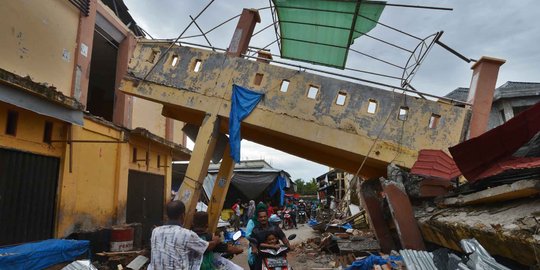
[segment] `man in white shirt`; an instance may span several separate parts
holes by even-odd
[[[194,232],[182,227],[185,213],[185,206],[182,201],[177,200],[168,203],[166,207],[167,209],[168,222],[164,225],[156,228],[152,231],[151,242],[151,260],[148,270],[199,270],[201,265],[203,254],[207,249],[212,250],[220,241],[219,237],[214,236],[211,242],[203,240]]]

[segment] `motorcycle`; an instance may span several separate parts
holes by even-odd
[[[291,229],[294,227],[294,222],[293,224],[291,212],[290,210],[285,210],[283,213],[283,222],[282,227],[284,230]]]
[[[244,269],[230,260],[235,256],[243,251],[241,249],[240,252],[226,253],[228,252],[222,253],[214,253],[213,263],[215,268],[216,269],[239,270]],[[234,246],[238,246],[239,244],[238,240],[242,237],[242,231],[238,231],[231,235],[228,234],[224,242],[230,245]]]
[[[282,245],[278,250],[272,249],[264,249],[258,250],[262,260],[262,270],[292,270],[292,268],[288,262],[287,257],[288,248]],[[293,240],[297,235],[293,234],[288,237],[289,240]]]
[[[241,237],[242,239],[242,231],[238,230],[240,231],[237,231],[229,237],[224,237],[226,238],[224,242],[229,245],[235,246],[239,246],[239,242],[238,241]],[[232,259],[235,255],[236,254],[230,253],[222,253],[221,256],[227,259]]]
[[[306,223],[307,219],[307,214],[304,210],[300,210],[298,213],[298,223],[301,223],[302,224]]]

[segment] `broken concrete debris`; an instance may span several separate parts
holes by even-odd
[[[331,220],[323,220],[311,223],[313,229],[323,233],[320,240],[308,243],[311,248],[334,255],[333,262],[335,267],[353,265],[346,257],[351,254],[360,259],[372,254],[385,255],[399,249],[406,269],[510,269],[496,261],[491,255],[506,257],[503,261],[507,266],[518,267],[537,264],[533,251],[540,250],[540,238],[538,234],[540,201],[537,196],[540,192],[540,179],[506,178],[507,180],[491,182],[488,186],[480,181],[473,185],[457,178],[455,170],[456,166],[447,154],[433,151],[423,153],[440,157],[430,164],[425,160],[421,169],[416,169],[421,175],[407,172],[392,164],[388,168],[388,178],[370,179],[362,181],[358,188],[364,217],[361,222],[355,222],[356,229],[369,227],[373,231],[365,230],[344,230],[339,226],[358,218],[347,217]],[[446,265],[446,268],[434,268],[438,264]],[[356,239],[353,233],[360,233],[361,237]],[[381,269],[396,267],[380,265]],[[370,239],[365,232],[372,233]],[[367,269],[380,269],[374,266]],[[467,243],[475,248],[468,247]]]

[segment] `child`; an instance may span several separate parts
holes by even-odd
[[[217,269],[216,265],[217,263],[214,256],[214,252],[222,253],[239,254],[243,252],[241,248],[233,246],[230,246],[224,243],[219,243],[213,250],[204,252],[203,261],[201,265],[201,270],[208,270]],[[208,231],[208,213],[199,211],[195,213],[193,221],[192,230],[202,239],[208,241],[212,239],[212,235]]]
[[[282,246],[279,243],[279,238],[276,231],[271,230],[267,232],[265,242],[260,244],[260,248],[265,248],[278,249]]]

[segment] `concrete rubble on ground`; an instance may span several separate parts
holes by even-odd
[[[477,173],[490,176],[470,183],[458,178],[457,166],[451,157],[441,151],[423,151],[419,158],[419,165],[409,172],[393,164],[388,165],[387,178],[363,180],[359,185],[358,192],[361,202],[360,210],[355,212],[354,217],[341,214],[339,219],[312,221],[310,225],[322,234],[320,238],[311,239],[304,244],[306,251],[324,252],[330,267],[352,269],[400,269],[405,266],[409,269],[511,269],[527,266],[538,264],[534,251],[540,250],[540,237],[538,233],[540,226],[540,201],[538,197],[540,190],[540,174],[535,168],[507,167],[499,174]],[[386,258],[390,253],[398,256],[403,263],[392,263]],[[352,222],[354,229],[346,230]]]

